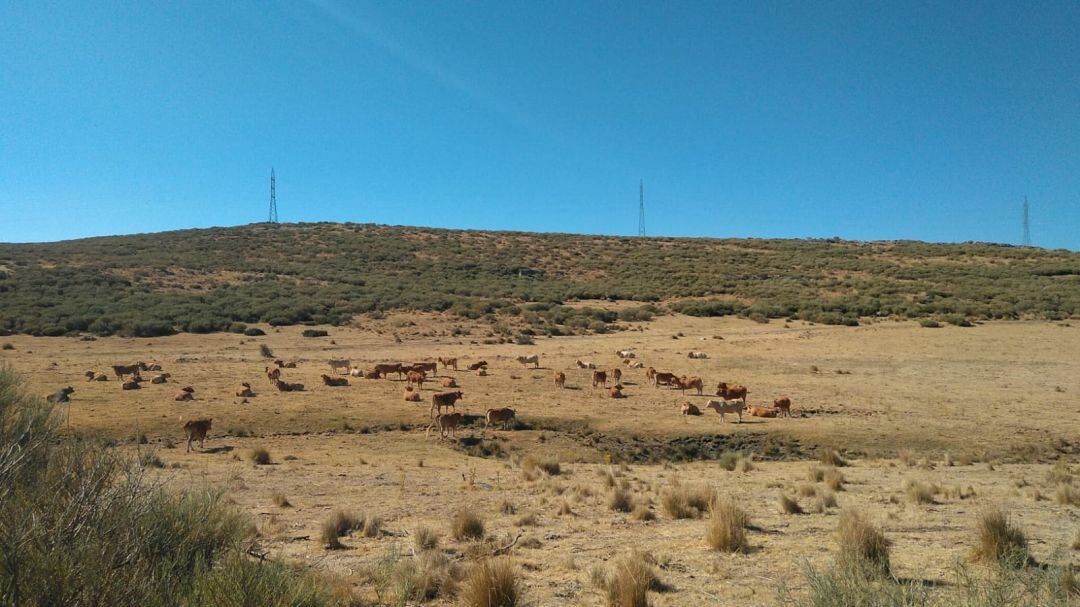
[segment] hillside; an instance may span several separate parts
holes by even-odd
[[[79,332],[148,336],[177,332],[241,331],[244,323],[344,323],[357,314],[403,309],[437,311],[511,325],[528,334],[560,334],[607,330],[620,320],[644,320],[663,307],[693,315],[741,314],[756,319],[791,317],[832,324],[853,324],[863,317],[939,318],[957,323],[966,318],[1063,318],[1080,312],[1080,253],[985,244],[869,243],[823,240],[643,238],[467,231],[351,224],[256,225],[98,238],[42,244],[0,245],[0,331],[57,336]],[[659,305],[608,310],[565,306],[561,303],[587,299],[628,300]]]

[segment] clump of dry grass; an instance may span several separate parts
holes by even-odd
[[[848,571],[861,573],[867,576],[887,576],[890,572],[889,540],[876,528],[864,519],[860,513],[854,510],[845,510],[841,515],[837,533],[837,538],[839,547],[838,564]]]
[[[273,503],[277,506],[283,508],[287,508],[292,506],[292,505],[285,494],[280,492],[274,492],[271,497]]]
[[[715,499],[715,493],[708,487],[701,485],[691,486],[676,483],[662,491],[660,498],[661,506],[666,515],[674,519],[698,518],[706,511]]]
[[[612,491],[607,500],[607,506],[612,510],[618,512],[630,512],[632,508],[632,501],[629,491],[617,486]]]
[[[465,508],[459,508],[450,520],[452,537],[459,541],[465,540],[482,539],[484,536],[484,522],[478,515]]]
[[[803,483],[798,486],[797,491],[798,494],[803,497],[812,497],[817,494],[817,490],[815,486],[811,484],[807,483]]]
[[[660,589],[663,585],[659,580],[653,567],[652,560],[647,554],[634,550],[614,561],[610,570],[606,572],[595,568],[592,573],[593,582],[602,591],[607,607],[648,607],[648,591]]]
[[[898,454],[898,460],[903,464],[908,467],[913,467],[916,463],[916,459],[915,455],[911,450],[907,449],[901,449]]]
[[[365,523],[365,516],[342,510],[337,510],[322,525],[320,529],[320,540],[327,549],[339,549],[345,547],[340,541],[341,537],[350,534],[353,530],[362,529]]]
[[[561,474],[561,468],[560,463],[556,460],[548,458],[542,458],[532,455],[528,455],[521,463],[524,478],[529,481],[535,480],[541,476],[555,476]]]
[[[433,550],[437,548],[439,544],[439,537],[436,531],[426,526],[419,526],[414,533],[414,546],[418,553],[428,550]]]
[[[824,479],[825,470],[818,466],[811,464],[808,470],[807,478],[811,483],[820,482]]]
[[[715,502],[710,510],[710,520],[706,532],[706,542],[714,550],[725,552],[746,552],[749,547],[746,536],[745,529],[749,524],[749,516],[730,499],[723,499]]]
[[[823,449],[819,454],[819,461],[823,464],[838,467],[843,467],[849,465],[840,455],[837,451],[830,449]]]
[[[1047,481],[1050,485],[1071,484],[1074,480],[1072,472],[1064,460],[1058,460],[1052,468],[1047,473]]]
[[[368,576],[372,582],[380,599],[380,603],[399,605],[414,604],[452,596],[456,593],[461,571],[457,564],[451,561],[442,553],[436,550],[426,550],[407,558],[402,558],[396,551],[392,551],[378,560],[368,571]]]
[[[631,518],[640,521],[651,521],[655,519],[655,514],[648,500],[640,500],[635,503],[631,513]]]
[[[555,513],[559,516],[565,516],[573,514],[570,504],[565,500],[563,500],[557,509]]]
[[[513,503],[508,500],[504,498],[500,502],[498,508],[501,513],[506,514],[515,514],[516,508]]]
[[[1006,514],[1001,509],[992,509],[980,514],[976,527],[976,544],[971,555],[972,560],[976,561],[997,563],[1004,566],[1017,567],[1027,564],[1031,559],[1028,550],[1026,538],[1022,531],[1013,525]]]
[[[380,536],[382,532],[382,519],[377,516],[366,516],[364,522],[362,532],[365,537],[371,538]]]
[[[1080,550],[1080,528],[1078,528],[1075,533],[1072,541],[1071,548],[1074,550]]]
[[[1055,500],[1059,505],[1080,506],[1080,490],[1069,484],[1061,483],[1057,485],[1055,493]]]
[[[272,463],[271,453],[265,448],[261,447],[257,447],[250,450],[248,457],[250,461],[256,465],[266,465]]]
[[[823,477],[823,480],[828,487],[834,491],[842,491],[846,480],[843,474],[839,470],[834,467],[830,467],[825,470]]]
[[[468,607],[515,607],[523,603],[524,589],[515,570],[507,558],[492,558],[475,563],[468,573],[461,588],[460,597],[462,604]]]
[[[800,506],[796,500],[781,493],[779,500],[780,511],[785,514],[803,514],[805,513],[804,509]]]
[[[906,479],[903,484],[903,489],[909,500],[916,504],[931,504],[935,503],[934,496],[941,491],[936,485],[910,479]]]
[[[837,507],[836,495],[829,491],[823,491],[818,493],[817,498],[814,504],[814,511],[820,514],[826,512],[828,508],[833,508]]]
[[[514,520],[513,524],[518,527],[535,526],[539,524],[538,518],[535,513],[530,513],[520,516]]]
[[[946,452],[943,458],[943,466],[950,467],[954,466],[954,461],[950,453]]]

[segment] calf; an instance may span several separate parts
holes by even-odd
[[[276,384],[280,378],[281,374],[280,368],[276,367],[272,369],[270,367],[266,367],[265,370],[268,380],[270,384]]]
[[[595,388],[599,385],[606,388],[607,378],[607,372],[598,370],[593,372],[592,381],[592,387]]]
[[[622,375],[622,371],[618,368],[614,368],[610,373],[612,380],[617,383],[621,380]]]
[[[653,384],[656,372],[656,369],[650,366],[650,367],[646,368],[645,373],[646,380]]]
[[[458,387],[458,385],[453,377],[444,378],[441,384],[443,388],[454,388]]]
[[[123,382],[121,385],[122,390],[135,390],[141,388],[139,381],[134,379]]]
[[[539,368],[539,356],[536,354],[525,356],[517,356],[516,360],[525,367],[527,368],[529,364],[533,364],[535,368]]]
[[[726,400],[741,400],[745,405],[745,402],[748,391],[745,387],[738,384],[728,384],[725,382],[719,382],[716,395]]]
[[[193,391],[183,390],[179,390],[174,396],[174,401],[190,401],[194,400]]]
[[[437,425],[440,430],[440,437],[445,438],[449,435],[456,436],[456,427],[460,424],[463,419],[463,414],[455,412],[456,413],[440,414],[433,419],[427,430],[426,435],[430,435],[430,430]]]
[[[421,402],[421,397],[420,393],[412,388],[412,386],[406,386],[403,397],[406,402]]]
[[[738,415],[740,424],[742,420],[742,413],[745,407],[744,403],[738,400],[724,401],[709,400],[706,404],[706,407],[714,410],[719,414],[722,422],[724,422],[725,414],[734,413]]]
[[[363,370],[357,367],[353,367],[349,369],[349,374],[351,377],[364,378],[365,374]]]
[[[451,358],[438,357],[438,362],[443,365],[444,369],[449,368],[453,368],[454,370],[458,370],[457,361],[457,357]]]
[[[74,388],[69,386],[70,387],[65,387],[58,390],[54,393],[47,396],[46,400],[51,403],[65,403],[70,402],[69,395],[75,392]]]
[[[749,408],[749,414],[754,417],[771,418],[777,417],[777,410],[770,408],[758,406],[753,406]]]
[[[774,400],[774,407],[779,413],[781,417],[791,417],[790,409],[791,407],[791,401],[789,397],[785,396],[781,396]]]
[[[447,409],[453,408],[456,412],[456,401],[463,398],[463,392],[459,391],[438,393],[432,395],[432,404],[430,412],[432,418],[436,417],[437,414],[441,413],[444,408]]]
[[[256,395],[251,386],[249,382],[242,382],[240,388],[236,392],[236,396],[245,398],[249,397],[253,397]]]
[[[483,360],[471,364],[466,368],[471,371],[476,371],[487,367],[488,363]]]
[[[334,387],[338,387],[349,386],[349,382],[347,378],[339,378],[331,377],[325,374],[320,375],[320,377],[323,382],[326,386]]]
[[[557,388],[561,389],[565,388],[566,374],[560,371],[554,371],[554,382]]]
[[[682,405],[681,413],[685,416],[697,416],[701,415],[701,411],[697,406],[692,403],[687,402]]]
[[[511,408],[490,408],[486,410],[485,427],[486,428],[495,423],[500,423],[504,429],[508,429],[509,423],[515,419],[516,411]]]
[[[204,449],[204,442],[208,432],[212,427],[212,418],[198,418],[183,422],[182,416],[180,419],[187,438],[187,452],[191,452],[193,441],[198,440],[200,449]]]

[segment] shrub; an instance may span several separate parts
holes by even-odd
[[[620,487],[614,487],[607,501],[607,506],[612,510],[618,512],[630,512],[632,509],[632,502],[631,497],[628,491]]]
[[[903,488],[909,499],[916,504],[934,504],[934,495],[939,491],[935,491],[936,487],[930,484],[909,479],[903,483]]]
[[[138,461],[139,465],[143,467],[164,468],[165,466],[164,462],[153,452],[148,452],[140,455]]]
[[[660,497],[661,507],[666,514],[674,519],[698,518],[708,509],[715,498],[714,492],[706,486],[690,486],[677,484],[663,490]]]
[[[725,470],[730,471],[734,471],[737,465],[740,456],[738,453],[730,451],[725,451],[717,460],[718,465]]]
[[[811,465],[808,470],[808,474],[807,477],[810,482],[821,482],[824,478],[825,470],[816,465]]]
[[[529,454],[522,462],[522,469],[526,480],[534,480],[538,477],[540,473],[551,476],[559,475],[561,471],[561,466],[557,460],[541,458]]]
[[[419,553],[427,550],[433,550],[437,548],[439,544],[439,537],[436,531],[426,526],[420,526],[415,530],[414,537],[414,546]]]
[[[837,468],[830,467],[825,470],[823,478],[824,481],[827,486],[834,491],[842,491],[845,480],[844,476]]]
[[[401,558],[396,549],[392,549],[377,560],[368,570],[368,577],[373,584],[380,599],[379,604],[398,605],[410,605],[434,600],[443,596],[451,596],[456,593],[460,572],[458,566],[437,550],[425,550],[411,558]]]
[[[518,527],[535,526],[539,523],[538,519],[535,513],[529,513],[524,515],[523,515],[514,520],[513,524]]]
[[[824,464],[836,467],[843,467],[848,465],[846,461],[834,450],[828,449],[824,449],[819,454],[819,461]]]
[[[329,549],[339,549],[344,547],[340,542],[340,537],[345,536],[355,530],[362,529],[365,523],[365,517],[362,515],[359,516],[351,512],[343,510],[337,510],[325,521],[320,529],[320,538],[324,545]]]
[[[926,318],[919,320],[920,327],[929,328],[940,328],[942,325],[937,320]]]
[[[484,524],[482,519],[470,510],[463,508],[459,508],[455,513],[451,519],[451,536],[460,541],[467,540],[482,539],[484,536]]]
[[[724,499],[716,502],[710,511],[710,520],[706,532],[706,543],[714,550],[725,552],[746,552],[749,547],[744,529],[749,525],[749,516],[729,499]]]
[[[606,572],[597,569],[593,574],[594,582],[603,593],[607,607],[645,607],[649,606],[647,594],[649,590],[656,590],[662,586],[651,563],[649,555],[633,550],[614,561],[610,570]]]
[[[264,336],[265,332],[261,329],[256,327],[247,327],[243,332],[244,335],[250,337]]]
[[[274,358],[274,354],[272,350],[265,344],[260,344],[259,349],[261,356],[265,358],[270,359]]]
[[[555,513],[559,516],[565,516],[573,514],[571,507],[567,501],[563,500],[560,504]]]
[[[781,512],[787,514],[804,514],[805,512],[796,500],[785,495],[780,495],[779,502]]]
[[[469,607],[514,607],[523,604],[524,588],[520,582],[516,572],[507,558],[491,558],[479,562],[473,565],[464,581],[461,591],[462,604]]]
[[[1025,565],[1031,560],[1028,550],[1026,538],[1020,529],[1012,525],[1006,514],[1001,509],[992,509],[980,514],[976,527],[976,544],[972,553],[972,560],[995,563],[1009,567],[1017,567]]]
[[[249,457],[250,461],[256,465],[267,465],[272,463],[270,452],[266,449],[262,447],[257,447],[250,450]]]
[[[328,332],[324,330],[308,329],[302,331],[302,337],[309,338],[313,338],[324,337],[328,336]]]
[[[841,515],[837,533],[839,552],[837,561],[840,568],[850,572],[856,572],[867,577],[880,576],[887,576],[890,572],[889,542],[880,531],[865,520],[860,513],[854,510],[845,510]]]
[[[1068,484],[1062,483],[1057,485],[1055,493],[1055,500],[1059,505],[1080,506],[1080,490]]]

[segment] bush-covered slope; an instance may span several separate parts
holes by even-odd
[[[598,329],[617,317],[599,308],[583,312],[556,304],[577,299],[616,299],[666,303],[678,311],[698,315],[742,314],[757,318],[791,316],[831,323],[854,322],[860,316],[922,317],[952,315],[982,318],[1063,317],[1080,310],[1080,253],[985,244],[863,243],[845,241],[651,238],[462,231],[349,224],[258,225],[100,238],[42,244],[0,245],[0,330],[49,335],[86,331],[102,334],[152,335],[178,331],[241,330],[241,323],[340,323],[359,313],[400,309],[447,311],[469,317],[511,315],[523,318],[539,334]],[[623,313],[626,320],[650,314],[642,310]]]

